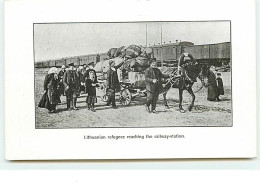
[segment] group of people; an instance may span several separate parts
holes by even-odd
[[[56,107],[61,101],[60,99],[61,95],[66,96],[67,110],[78,110],[77,106],[77,99],[83,90],[87,95],[86,102],[88,110],[95,112],[95,103],[97,103],[96,90],[100,85],[97,79],[96,71],[94,69],[94,63],[86,64],[83,65],[83,68],[75,67],[73,63],[69,63],[67,69],[64,64],[58,74],[57,72],[57,68],[55,67],[50,68],[44,80],[44,93],[38,105],[38,107],[44,108],[48,109],[50,113],[56,113]],[[107,93],[108,97],[107,106],[111,105],[113,108],[117,108],[115,100],[115,93],[119,86],[119,82],[117,72],[117,68],[119,68],[122,64],[118,66],[115,66],[115,62],[111,60],[109,63],[110,67],[107,73]]]
[[[45,92],[42,97],[40,101],[38,106],[40,107],[47,108],[53,114],[56,110],[56,106],[61,102],[60,99],[61,95],[66,96],[67,110],[71,109],[78,110],[77,105],[77,99],[83,90],[87,94],[86,103],[89,110],[95,112],[95,104],[97,101],[96,92],[96,88],[100,86],[100,84],[97,79],[96,71],[94,69],[94,63],[90,63],[87,67],[86,63],[81,70],[81,68],[75,68],[74,64],[70,62],[68,70],[64,65],[61,69],[59,73],[57,73],[57,68],[53,67],[49,69],[48,73],[45,77],[44,84],[44,88]],[[162,88],[162,84],[163,78],[169,78],[169,75],[165,75],[157,68],[157,64],[155,60],[150,62],[150,67],[145,70],[146,89],[147,95],[147,101],[145,105],[146,109],[149,113],[157,113],[156,106],[159,94]],[[120,88],[118,79],[117,70],[123,63],[119,65],[115,66],[115,62],[111,59],[109,62],[109,68],[107,72],[107,88],[106,93],[108,97],[107,106],[111,106],[116,109],[115,94]],[[208,82],[208,95],[207,99],[210,101],[220,101],[219,96],[224,94],[223,83],[219,72],[216,77],[215,67],[211,67],[209,71]]]

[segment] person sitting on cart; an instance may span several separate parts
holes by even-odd
[[[109,62],[109,68],[107,72],[107,92],[108,98],[107,105],[108,107],[111,103],[112,105],[112,107],[116,109],[117,107],[115,101],[115,93],[116,91],[119,87],[119,81],[117,71],[117,69],[123,65],[123,60],[119,65],[115,66],[115,61],[111,60]]]
[[[150,113],[157,113],[156,109],[156,105],[158,98],[159,94],[163,87],[162,86],[162,78],[167,78],[170,76],[162,74],[162,72],[157,68],[157,64],[156,60],[152,60],[150,64],[150,67],[145,70],[146,89],[147,95],[147,102],[145,106],[147,111]],[[150,106],[151,104],[151,108],[150,110]]]

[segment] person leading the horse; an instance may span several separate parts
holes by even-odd
[[[147,111],[149,112],[156,113],[158,112],[154,109],[156,109],[156,105],[158,98],[159,94],[163,87],[162,86],[162,78],[167,78],[170,76],[162,74],[162,72],[157,68],[157,64],[156,60],[152,60],[150,64],[150,67],[145,70],[146,89],[147,93],[147,102],[145,106]],[[150,106],[151,104],[151,108],[150,110]]]

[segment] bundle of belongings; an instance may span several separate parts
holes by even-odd
[[[106,53],[109,57],[109,59],[107,60],[101,61],[97,63],[94,69],[95,69],[97,73],[100,73],[104,75],[97,75],[103,79],[106,79],[106,74],[109,68],[109,61],[113,60],[115,62],[115,66],[117,66],[122,65],[117,69],[118,77],[120,82],[128,82],[132,84],[133,84],[138,81],[142,81],[145,79],[141,77],[137,77],[133,78],[133,76],[135,76],[138,74],[144,73],[145,69],[149,67],[151,60],[153,60],[154,56],[153,55],[153,49],[151,48],[134,45],[130,45],[127,47],[123,46],[118,48],[112,48]]]

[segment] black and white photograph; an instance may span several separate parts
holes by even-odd
[[[232,63],[231,20],[213,20],[211,21],[176,21],[162,22],[158,21],[136,22],[77,22],[33,23],[33,29],[35,116],[35,129],[44,129],[87,128],[143,128],[166,127],[232,127]]]

